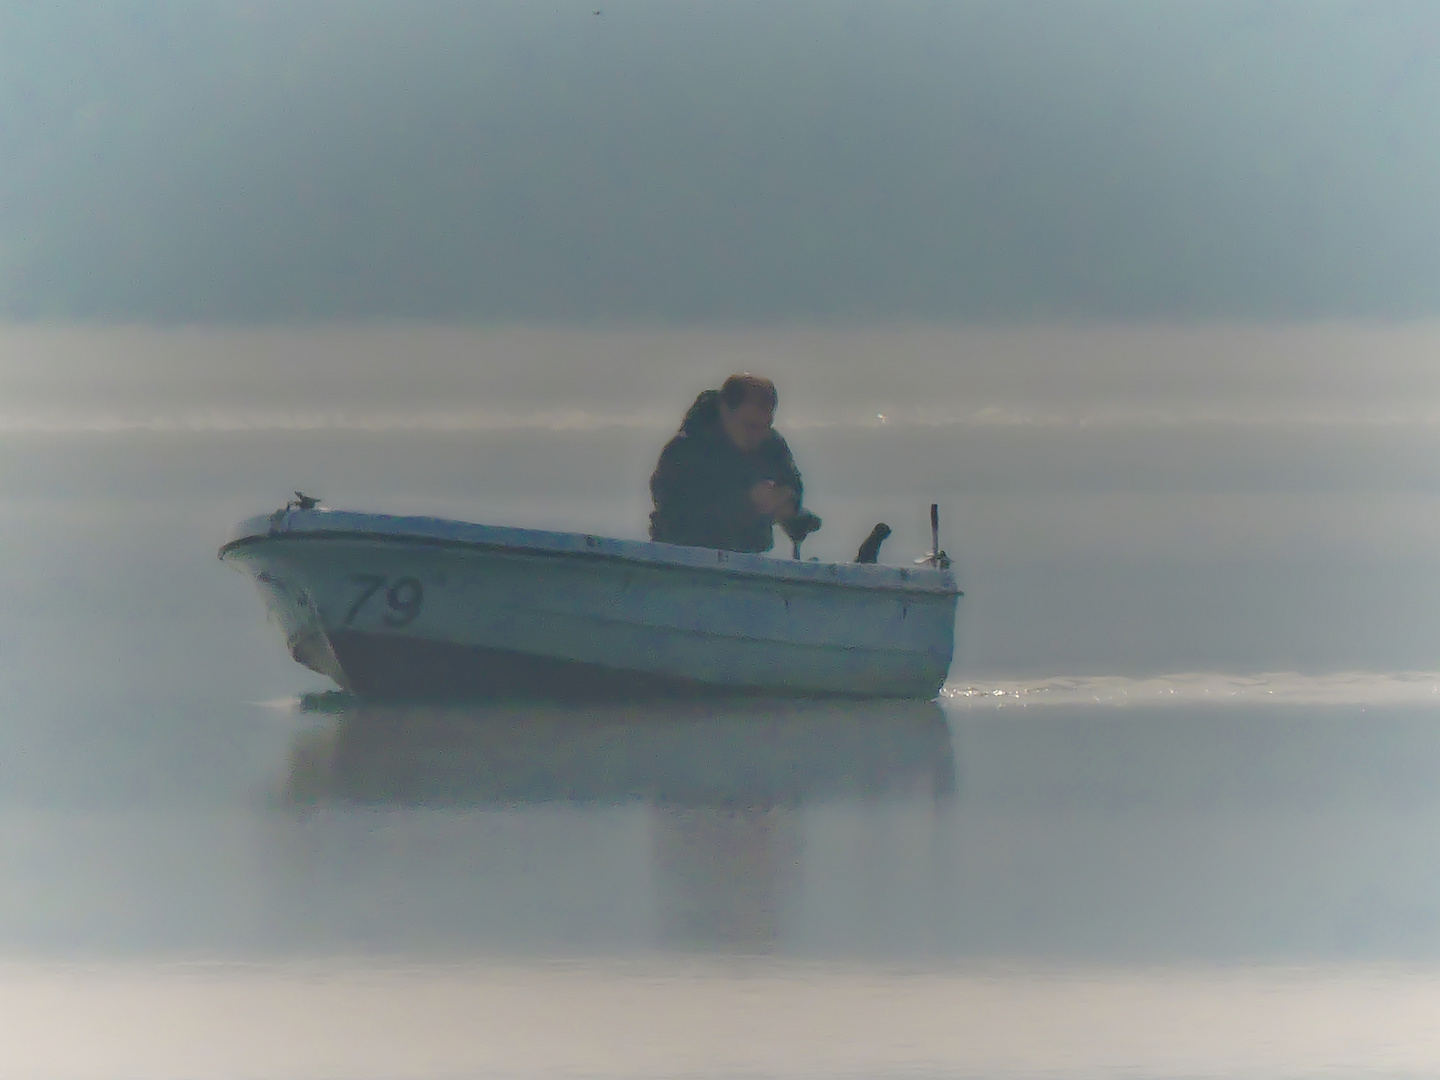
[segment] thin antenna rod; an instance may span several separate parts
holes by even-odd
[[[929,565],[943,570],[949,568],[951,564],[949,557],[939,546],[939,521],[938,504],[932,503],[930,507],[930,517],[932,536],[932,549],[927,555],[915,561],[917,565]]]

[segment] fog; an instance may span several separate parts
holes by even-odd
[[[894,2],[582,3],[7,3],[0,13],[0,314],[14,318],[233,322],[429,318],[477,320],[743,323],[806,320],[1393,317],[1435,314],[1440,280],[1440,145],[1440,12],[1425,3]]]
[[[0,0],[0,784],[0,1002],[0,1077],[461,1076],[1201,1076],[1437,1074],[1433,1003],[1440,997],[1440,556],[1440,6],[1416,3],[890,2],[25,2]],[[773,376],[809,507],[825,519],[803,556],[847,563],[878,520],[893,527],[879,560],[904,567],[929,550],[931,502],[961,590],[950,675],[937,700],[386,704],[350,696],[295,661],[248,580],[214,558],[235,523],[307,491],[327,507],[642,538],[655,459],[696,393],[743,369]]]

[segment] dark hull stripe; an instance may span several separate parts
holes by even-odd
[[[492,648],[428,641],[394,635],[337,630],[329,633],[331,648],[344,674],[346,689],[367,697],[402,699],[490,699],[517,698],[583,701],[711,698],[743,695],[857,697],[868,696],[778,687],[732,687]]]

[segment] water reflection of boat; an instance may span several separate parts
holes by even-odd
[[[648,706],[497,705],[480,707],[387,704],[354,700],[339,708],[333,722],[299,737],[294,746],[285,796],[296,805],[334,800],[407,804],[518,804],[556,801],[606,803],[640,800],[683,806],[790,805],[822,799],[923,793],[942,795],[954,790],[954,766],[949,730],[942,711],[934,702],[757,700],[732,703],[687,702]]]
[[[254,576],[296,659],[355,693],[391,697],[534,695],[584,698],[726,691],[934,698],[951,664],[958,589],[944,565],[907,567],[813,562],[585,535],[317,509],[308,505],[247,520],[219,553]]]
[[[644,830],[649,851],[649,901],[658,941],[673,947],[768,952],[779,942],[800,871],[802,806],[835,800],[946,796],[954,790],[955,772],[949,727],[935,702],[759,699],[727,704],[698,702],[634,705],[456,707],[375,703],[342,697],[329,722],[295,739],[285,796],[292,806],[340,803],[418,807],[510,808],[548,804],[635,806],[642,816],[621,815]]]

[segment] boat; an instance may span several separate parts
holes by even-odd
[[[951,665],[958,590],[944,554],[937,550],[920,566],[826,562],[423,517],[331,510],[304,499],[240,523],[218,555],[252,575],[294,658],[355,695],[392,698],[537,696],[552,698],[712,695],[718,693],[934,698]]]

